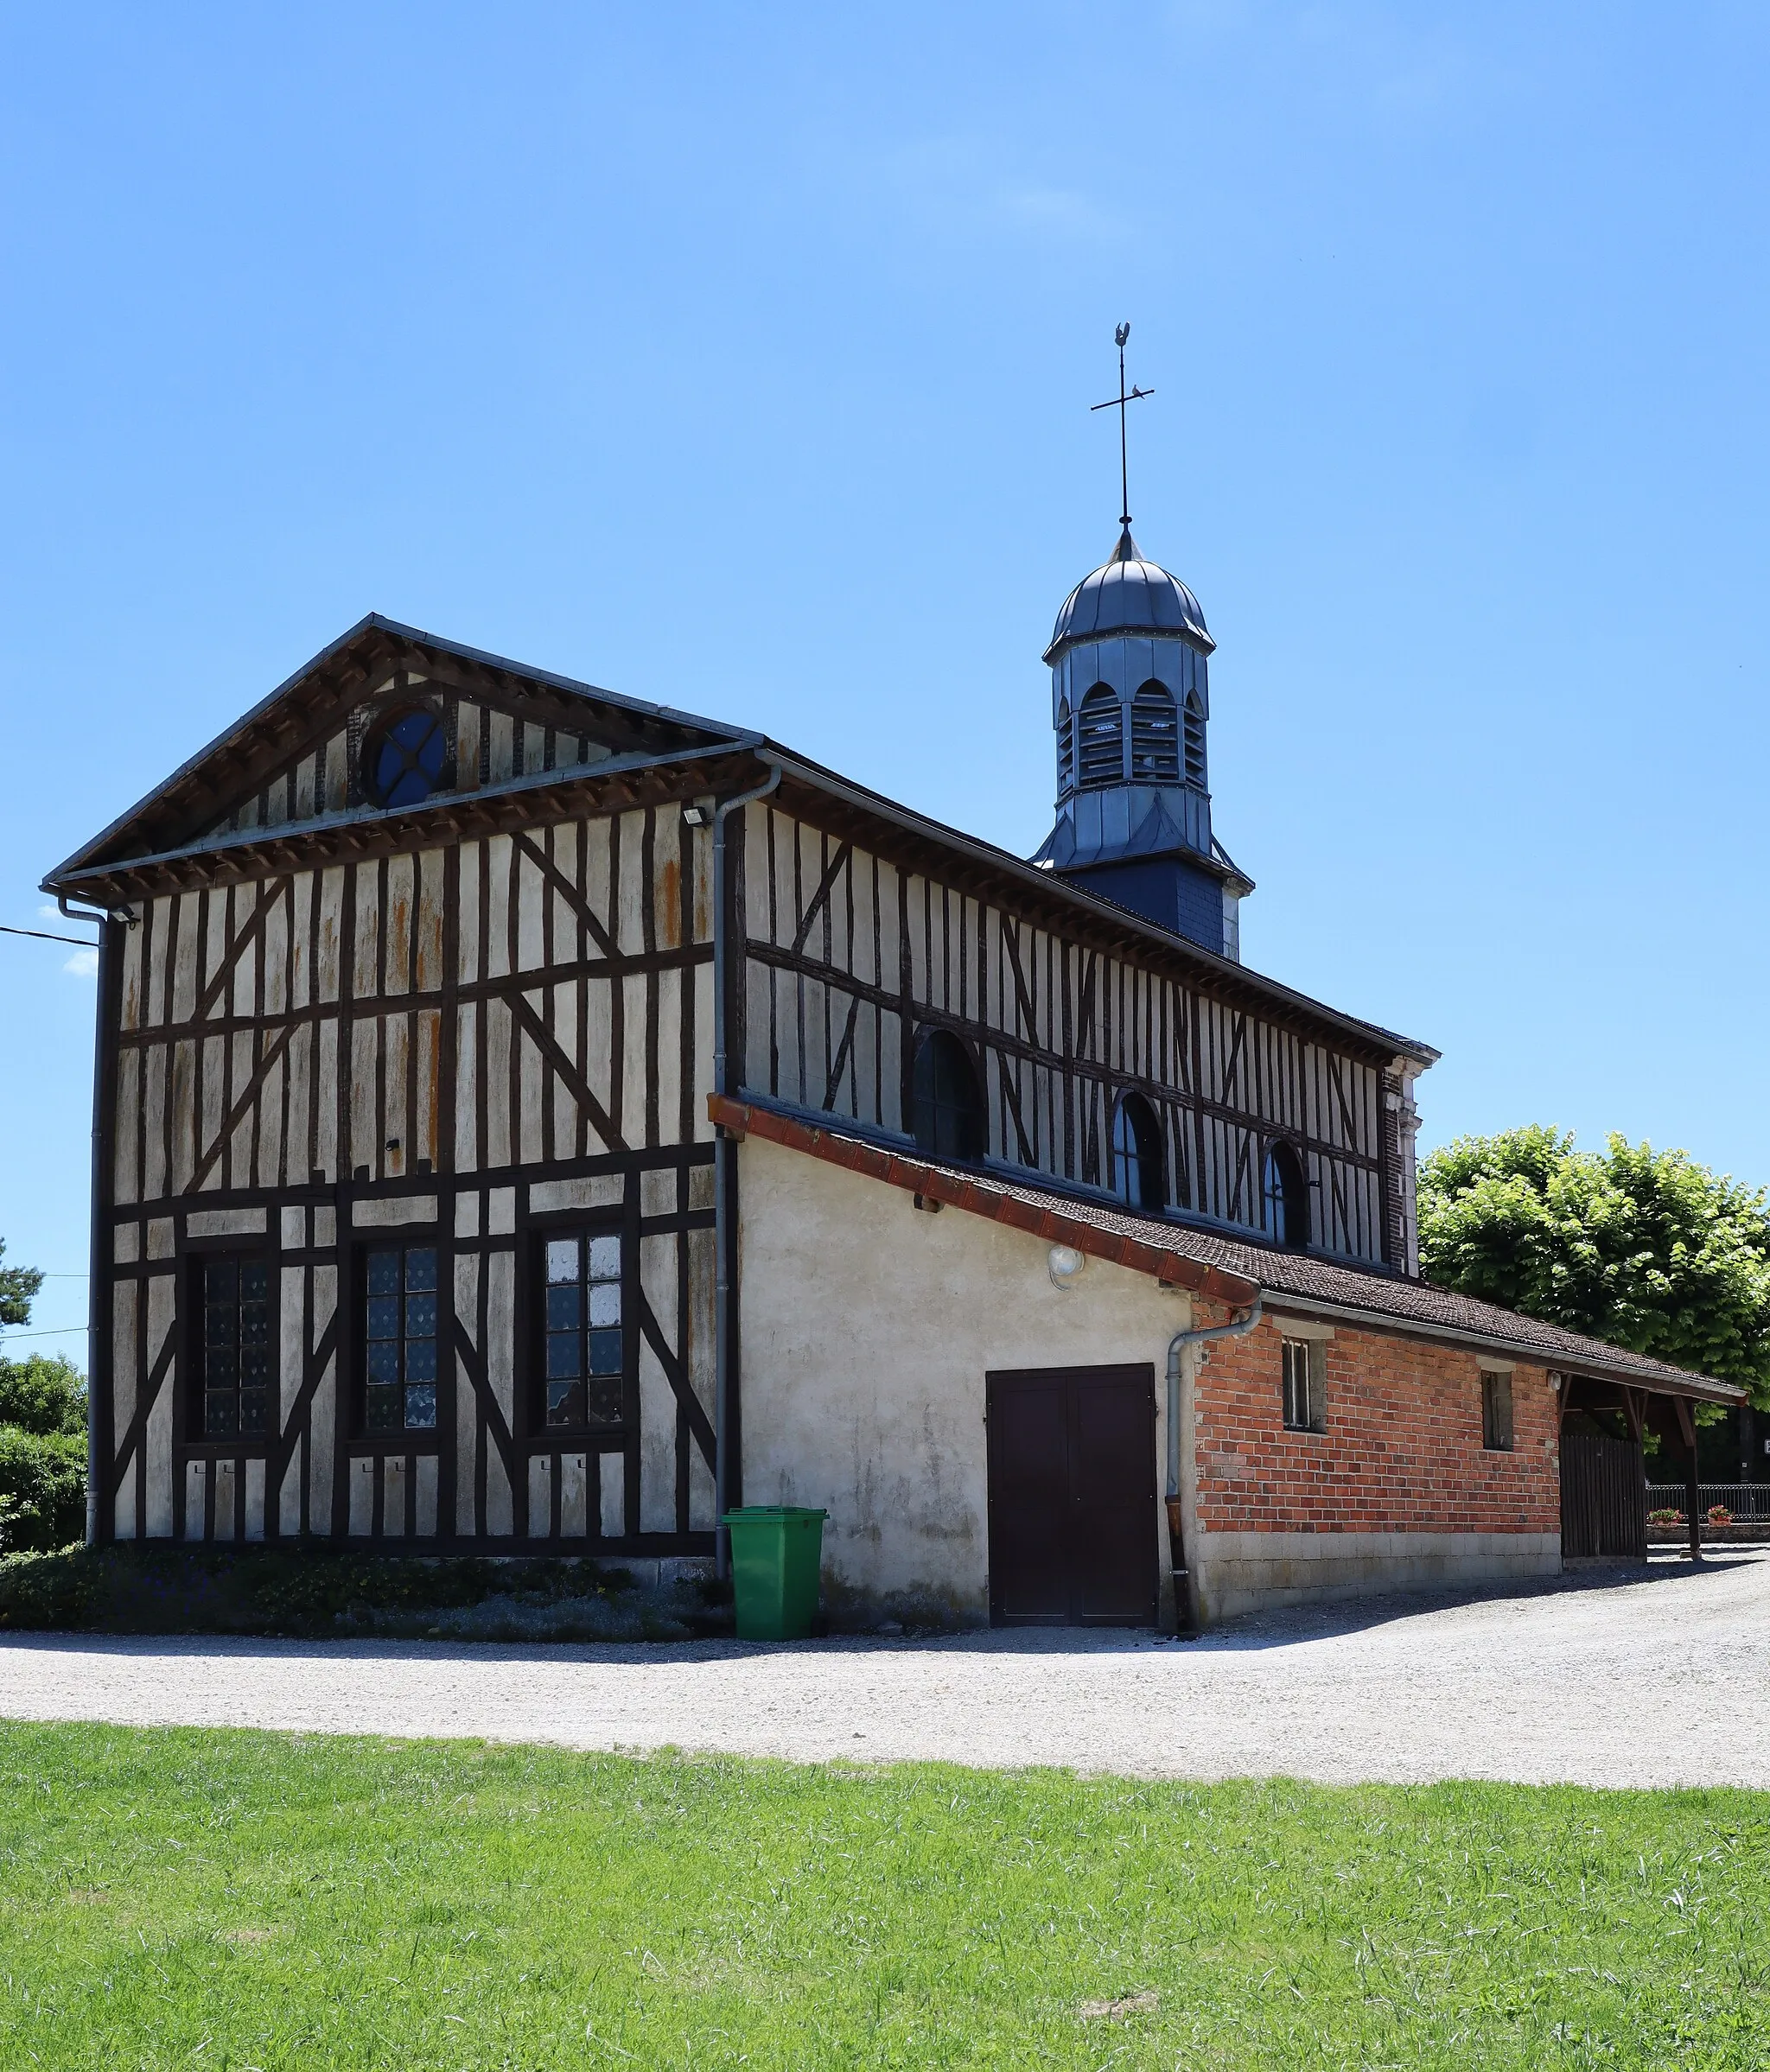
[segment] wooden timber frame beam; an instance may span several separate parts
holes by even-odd
[[[735,731],[578,686],[525,672],[519,665],[433,642],[414,630],[372,620],[283,687],[165,782],[111,829],[157,855],[185,846],[235,799],[271,783],[344,725],[352,705],[391,686],[401,672],[423,680],[408,685],[411,696],[440,695],[475,698],[524,721],[599,741],[620,754],[659,758]]]
[[[1329,1046],[1345,1055],[1381,1070],[1392,1067],[1399,1042],[1378,1031],[1352,1026],[1328,1010],[1311,1014],[1308,1002],[1285,998],[1283,991],[1177,939],[1169,949],[1128,916],[1117,924],[1111,905],[1091,897],[1079,898],[1059,880],[1048,888],[982,855],[958,851],[930,833],[916,834],[887,815],[829,791],[788,764],[778,797],[781,807],[841,842],[856,844],[887,861],[962,893],[988,900],[1018,919],[1169,977],[1232,1008],[1256,1014],[1262,1020]]]
[[[708,1115],[714,1124],[738,1141],[753,1135],[908,1192],[920,1200],[952,1206],[1151,1277],[1162,1283],[1238,1309],[1250,1306],[1261,1293],[1256,1281],[1190,1259],[1166,1247],[1107,1228],[984,1177],[976,1177],[901,1154],[742,1101],[714,1094],[708,1097]]]
[[[573,765],[495,790],[468,794],[439,794],[418,806],[396,813],[369,812],[348,819],[245,831],[239,836],[171,855],[121,860],[54,880],[55,889],[115,908],[161,893],[283,875],[339,861],[365,860],[500,832],[519,832],[570,819],[599,816],[638,806],[687,803],[748,781],[761,769],[748,743],[722,742],[661,761],[608,770],[598,765]]]

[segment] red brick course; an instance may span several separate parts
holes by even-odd
[[[1317,1351],[1325,1357],[1325,1433],[1291,1432],[1283,1427],[1281,1362],[1282,1319],[1268,1317],[1248,1336],[1206,1347],[1193,1392],[1199,1522],[1206,1531],[1553,1533],[1561,1529],[1557,1398],[1545,1369],[1518,1365],[1512,1371],[1514,1450],[1484,1449],[1480,1357],[1475,1353],[1340,1325]]]

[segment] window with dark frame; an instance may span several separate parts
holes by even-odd
[[[1282,1363],[1283,1424],[1287,1429],[1318,1433],[1326,1431],[1323,1363],[1320,1347],[1312,1340],[1286,1338],[1282,1340]]]
[[[1510,1451],[1514,1449],[1513,1409],[1512,1376],[1509,1372],[1483,1370],[1480,1375],[1484,1450]]]
[[[1301,1164],[1290,1146],[1278,1142],[1269,1148],[1264,1166],[1263,1207],[1265,1231],[1278,1245],[1302,1249],[1309,1243],[1308,1192]]]
[[[1111,1137],[1112,1164],[1111,1191],[1131,1208],[1158,1212],[1166,1205],[1162,1134],[1153,1109],[1143,1096],[1131,1091],[1121,1096],[1113,1111]]]
[[[391,808],[418,804],[431,795],[440,782],[447,754],[447,738],[441,717],[426,707],[409,709],[385,721],[370,738],[362,755],[363,789],[378,805]]]
[[[622,1325],[622,1245],[619,1233],[587,1230],[552,1230],[540,1241],[545,1279],[544,1293],[542,1419],[548,1428],[619,1425],[625,1411],[625,1344]]]
[[[228,1253],[202,1255],[196,1268],[201,1286],[202,1325],[200,1354],[202,1438],[208,1439],[270,1436],[275,1428],[271,1262],[263,1257]]]
[[[437,1419],[439,1300],[436,1249],[428,1245],[372,1248],[363,1259],[363,1325],[366,1427],[369,1434],[436,1429]]]
[[[912,1132],[918,1147],[933,1157],[966,1160],[981,1160],[987,1147],[987,1128],[983,1096],[971,1058],[962,1042],[949,1031],[935,1029],[924,1033],[914,1056],[912,1072]]]

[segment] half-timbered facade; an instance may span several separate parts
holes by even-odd
[[[1026,862],[919,817],[748,730],[627,699],[372,617],[350,631],[45,880],[68,908],[102,917],[93,1165],[91,1532],[100,1540],[369,1541],[450,1548],[707,1556],[723,1508],[751,1495],[828,1502],[837,1596],[935,1595],[967,1617],[989,1605],[994,1492],[979,1506],[987,1342],[937,1410],[924,1401],[914,1341],[844,1332],[891,1281],[857,1287],[904,1234],[859,1237],[871,1214],[782,1183],[781,1149],[847,1145],[927,1176],[910,1214],[954,1199],[952,1173],[1069,1206],[1017,1222],[1042,1289],[1051,1232],[1136,1235],[1148,1289],[1069,1335],[1150,1363],[1191,1302],[1234,1316],[1260,1295],[1243,1254],[1305,1256],[1350,1276],[1369,1306],[1416,1279],[1412,1082],[1435,1053],[1250,972],[1238,962],[1232,906],[1251,887],[1211,838],[1204,785],[1202,614],[1135,637],[1191,643],[1181,658],[1112,660],[1098,597],[1058,660],[1111,678],[1124,725],[1095,717],[1079,759],[1067,698],[1060,708],[1059,787],[1095,846]],[[903,1434],[958,1417],[967,1471],[904,1504],[887,1485],[940,1472]],[[966,1256],[965,1312],[987,1340],[1002,1304],[1028,1315],[1013,1270]],[[846,1217],[834,1277],[819,1272],[817,1217]],[[884,1547],[911,1514],[922,1521],[882,1567],[842,1549]],[[1212,1529],[1194,1461],[1187,1530]],[[1133,801],[1115,849],[1111,802],[1087,786]],[[805,1347],[841,1373],[805,1382]],[[1232,1242],[1241,1265],[1218,1271],[1210,1247]]]

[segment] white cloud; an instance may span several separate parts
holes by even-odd
[[[83,978],[95,978],[98,971],[99,956],[96,949],[82,949],[74,952],[64,963],[64,971]]]

